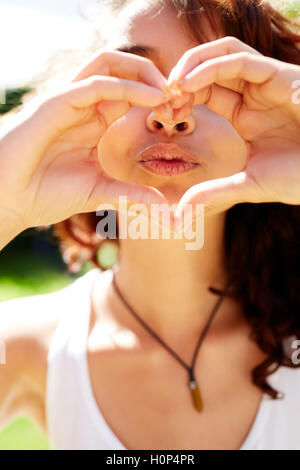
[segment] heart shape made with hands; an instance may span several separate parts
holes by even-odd
[[[155,114],[164,118],[164,122],[169,121],[170,123],[170,127],[183,120],[190,114],[195,101],[195,92],[184,92],[177,83],[170,80],[174,69],[172,69],[167,81],[167,87],[166,91],[170,99],[168,102],[152,108]],[[189,193],[195,186],[191,186],[181,197],[177,204],[168,205],[169,214],[170,214],[171,229],[175,232],[180,231],[183,223],[184,223],[184,230],[188,229],[193,223],[199,212],[195,207],[185,207],[187,206],[191,206],[191,204],[185,204],[184,199],[191,193]],[[211,207],[205,207],[205,213],[210,212],[215,208]],[[105,107],[112,104],[105,102],[99,105]],[[156,219],[154,222],[161,226],[164,224],[157,220]],[[157,192],[161,194],[159,190],[155,188]],[[135,105],[130,103],[133,107]]]
[[[243,169],[230,176],[207,180],[189,188],[181,198],[173,214],[173,222],[182,222],[183,214],[186,221],[185,209],[187,204],[192,210],[191,222],[196,218],[198,205],[204,206],[204,213],[224,212],[237,204],[245,202],[250,203],[276,202],[300,205],[299,175],[300,167],[299,155],[300,141],[299,133],[300,115],[297,97],[293,90],[297,86],[300,70],[299,66],[268,57],[236,38],[228,36],[196,47],[184,54],[173,68],[168,78],[158,85],[169,100],[154,108],[156,113],[164,115],[170,126],[188,116],[193,106],[203,104],[229,121],[244,141],[247,161]]]
[[[194,101],[195,94],[183,91],[175,84],[168,84],[166,90],[170,99],[167,103],[162,104],[152,108],[156,115],[164,118],[164,122],[169,121],[171,127],[185,118],[190,114]],[[175,231],[180,230],[180,225],[182,222],[182,218],[181,214],[175,215],[177,205],[168,203],[168,207],[169,215],[170,215],[171,229]],[[116,103],[107,101],[109,102],[100,102],[98,106],[100,111],[107,110],[109,109],[111,115],[113,115],[113,108]],[[188,215],[186,212],[185,217],[185,228],[189,227],[192,223],[192,219],[188,220]],[[161,226],[162,224],[156,220],[154,222]],[[155,188],[156,191],[162,195],[159,190]],[[129,102],[130,106],[134,106],[134,104]],[[112,124],[114,121],[112,118],[111,120]],[[98,151],[100,153],[99,148]]]

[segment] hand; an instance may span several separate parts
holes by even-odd
[[[263,55],[234,37],[225,37],[193,48],[185,53],[171,72],[167,83],[170,88],[176,88],[193,97],[193,103],[185,110],[185,115],[191,112],[191,106],[204,103],[208,108],[229,120],[245,141],[248,148],[248,161],[243,171],[228,177],[207,181],[194,186],[185,193],[177,207],[176,216],[179,217],[185,204],[204,203],[206,211],[225,210],[236,204],[244,202],[258,203],[267,202],[279,202],[287,204],[300,204],[300,110],[299,93],[295,88],[300,86],[300,66],[283,62]]]
[[[115,180],[104,174],[98,161],[97,152],[98,141],[111,123],[127,112],[132,105],[154,107],[168,101],[168,97],[163,90],[167,81],[150,60],[116,51],[106,51],[93,57],[69,84],[55,94],[35,98],[25,106],[23,110],[9,118],[0,129],[0,213],[5,215],[6,223],[15,223],[21,231],[29,227],[52,224],[66,219],[75,214],[96,211],[100,203],[116,204],[120,194],[127,196],[129,202],[167,204],[167,199],[155,188]],[[115,105],[107,108],[103,106],[108,101]]]

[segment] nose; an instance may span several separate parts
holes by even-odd
[[[184,135],[192,133],[195,127],[195,120],[191,114],[182,121],[179,122],[169,121],[163,119],[152,111],[147,118],[147,126],[151,132],[164,133],[169,137],[175,134],[179,134]]]

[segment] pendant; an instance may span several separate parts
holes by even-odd
[[[201,412],[203,409],[203,403],[199,388],[197,382],[194,380],[190,380],[189,383],[189,388],[190,388],[193,401],[195,409],[199,412]]]

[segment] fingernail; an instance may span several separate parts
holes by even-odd
[[[167,95],[169,101],[172,97],[172,94],[169,88],[164,88],[163,91],[165,95]]]
[[[182,92],[182,90],[178,87],[178,83],[177,82],[173,82],[170,88],[171,93],[172,97],[174,97],[181,96]]]

